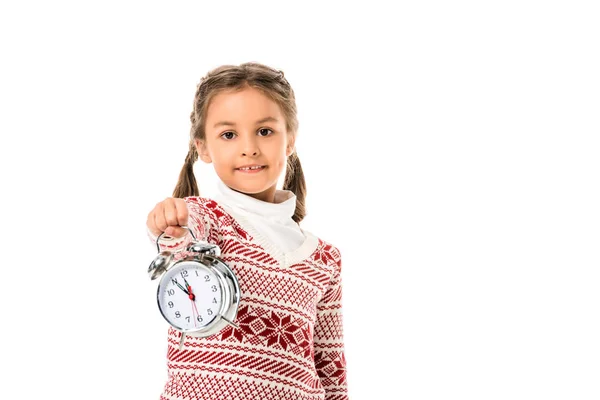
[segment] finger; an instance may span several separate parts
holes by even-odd
[[[165,230],[165,234],[172,237],[177,238],[181,238],[187,235],[187,230],[180,227],[170,226]]]
[[[168,226],[175,226],[179,225],[178,220],[177,212],[176,203],[173,199],[168,199],[163,202],[164,206],[164,217],[166,222]]]
[[[161,232],[156,228],[154,217],[154,209],[148,214],[147,219],[147,227],[150,233],[156,236],[160,235]]]
[[[164,205],[163,203],[159,203],[156,208],[156,210],[154,213],[154,223],[156,230],[157,230],[161,233],[165,231],[167,229],[168,225],[165,219],[164,212]]]
[[[184,199],[175,199],[176,205],[177,221],[177,225],[181,226],[185,226],[187,225],[188,217],[188,211],[187,204]]]

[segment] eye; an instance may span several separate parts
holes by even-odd
[[[233,136],[230,135],[234,135],[236,134],[230,131],[229,131],[224,133],[220,136],[222,137],[226,139],[226,140],[230,140],[233,139]]]
[[[273,134],[273,130],[266,128],[263,128],[259,129],[258,134],[263,137],[269,136],[269,135]],[[222,137],[227,140],[232,140],[236,134],[235,133],[231,131],[227,131],[220,135]]]
[[[262,128],[260,129],[259,130],[259,135],[264,136],[262,137],[268,136],[268,135],[273,133],[274,132],[270,129],[266,128]],[[271,133],[263,134],[265,135],[261,134],[266,131]]]

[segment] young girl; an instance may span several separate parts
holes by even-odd
[[[241,298],[235,323],[240,329],[228,325],[217,334],[204,338],[186,335],[180,350],[181,333],[169,326],[167,359],[168,377],[161,399],[271,399],[284,400],[348,399],[342,323],[341,255],[337,248],[300,227],[305,211],[306,187],[299,159],[294,146],[298,126],[294,93],[282,72],[257,63],[248,63],[237,66],[222,66],[211,71],[198,85],[191,115],[191,146],[172,197],[158,203],[148,216],[147,227],[153,245],[161,233],[165,233],[159,242],[161,249],[182,248],[191,237],[182,226],[187,225],[198,238],[220,246],[222,260],[229,265],[239,281]],[[213,165],[219,178],[218,193],[214,199],[200,197],[192,168],[197,158]],[[278,179],[285,169],[284,190],[277,190]]]

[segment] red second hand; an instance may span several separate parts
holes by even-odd
[[[193,301],[192,302],[192,310],[194,321],[194,326],[197,327],[197,322],[196,324],[197,315],[196,317],[197,309],[195,313],[195,305]]]
[[[193,293],[191,286],[188,283],[187,288],[187,289],[189,293],[189,297],[192,302],[193,309],[195,309],[196,315],[197,316],[199,316],[199,313],[195,304],[195,296]],[[196,319],[195,322],[195,326],[197,326],[196,323]]]

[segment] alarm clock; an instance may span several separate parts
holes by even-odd
[[[229,266],[219,258],[221,254],[220,248],[216,245],[196,239],[191,229],[185,226],[193,240],[184,248],[174,251],[160,251],[159,241],[164,232],[159,235],[156,241],[158,254],[149,266],[148,271],[151,280],[158,279],[157,298],[158,307],[162,316],[172,327],[181,332],[180,349],[186,335],[201,337],[206,337],[220,332],[227,324],[239,328],[234,322],[237,312],[241,295],[238,280]],[[176,253],[182,253],[179,258]]]

